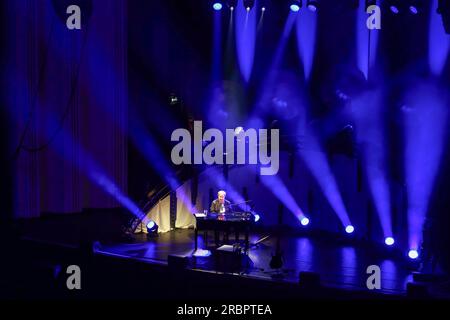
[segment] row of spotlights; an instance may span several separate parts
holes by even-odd
[[[294,12],[298,12],[302,6],[302,2],[299,0],[295,1],[294,0],[290,6],[290,10]],[[316,12],[318,8],[316,0],[308,0],[307,3],[307,7],[310,11],[315,12]],[[217,1],[213,3],[213,9],[217,11],[221,11],[223,7],[222,3]],[[251,10],[252,6],[248,5],[245,7],[247,11]],[[233,6],[235,5],[230,5],[230,10],[233,11],[235,7]],[[263,6],[260,11],[265,11],[267,7]]]
[[[413,260],[418,258],[419,256],[418,251],[414,249],[410,249],[408,253],[408,257]],[[395,241],[393,237],[389,236],[385,238],[385,245],[390,246],[394,245]],[[345,232],[348,234],[352,234],[355,230],[354,226],[348,224],[345,228]],[[307,217],[303,217],[300,221],[303,226],[307,226],[308,225],[310,221]]]
[[[307,8],[312,12],[316,12],[318,8],[317,3],[317,1],[311,0],[309,0],[307,4]],[[301,1],[297,1],[299,0],[293,2],[290,6],[290,10],[293,12],[297,12],[300,10],[301,6]],[[416,15],[419,11],[417,6],[415,5],[409,5],[409,10],[412,14]],[[400,10],[398,6],[394,4],[390,6],[391,13],[397,14],[401,11]],[[223,8],[223,6],[221,2],[214,2],[213,7],[214,10],[219,11]],[[246,10],[249,11],[251,10],[251,6],[246,6]],[[230,10],[232,11],[234,10],[234,6],[230,6]],[[264,11],[267,9],[263,6],[260,10]]]
[[[412,5],[408,7],[410,8],[409,9],[410,13],[414,14],[414,15],[418,14],[418,10],[419,11],[417,7],[413,5]],[[397,6],[393,5],[391,5],[390,8],[391,12],[395,13],[393,14],[397,14],[401,11],[400,10]]]

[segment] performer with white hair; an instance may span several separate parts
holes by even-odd
[[[225,199],[226,195],[226,193],[223,189],[218,192],[218,198],[214,200],[211,204],[210,208],[210,212],[214,213],[223,214],[230,212],[231,202]]]

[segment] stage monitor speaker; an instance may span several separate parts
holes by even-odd
[[[445,275],[443,274],[426,273],[420,272],[413,272],[413,281],[418,282],[430,282],[428,283],[435,282],[444,281],[445,279]]]
[[[223,245],[214,251],[214,259],[215,269],[225,272],[238,272],[245,268],[248,268],[252,266],[252,262],[248,255],[244,253],[242,249],[238,247],[231,245]]]
[[[303,271],[299,273],[299,284],[304,287],[312,288],[316,287],[320,287],[320,275],[314,272],[311,272]]]
[[[428,297],[428,290],[427,286],[421,283],[412,282],[408,282],[410,283],[407,283],[407,296],[410,298],[418,298],[422,299]]]
[[[168,258],[168,265],[169,269],[174,270],[183,270],[187,268],[189,264],[189,260],[187,256],[177,255],[169,255]]]

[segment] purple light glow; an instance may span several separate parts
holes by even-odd
[[[363,164],[367,178],[368,184],[384,235],[386,237],[392,234],[390,195],[390,189],[389,182],[386,175],[386,158],[385,151],[387,147],[385,142],[384,129],[381,118],[382,112],[382,92],[376,90],[374,91],[366,91],[353,99],[354,107],[354,120],[357,125],[358,130],[357,134],[358,142],[361,147],[363,158]]]
[[[300,220],[302,221],[300,221],[303,226],[307,226],[309,224],[310,220],[307,218],[305,217]]]
[[[431,71],[435,76],[439,76],[442,72],[445,66],[446,61],[448,56],[450,45],[450,38],[445,32],[441,19],[440,15],[436,14],[437,9],[438,5],[438,0],[433,0],[431,3],[429,32],[429,47],[428,56],[429,66]]]
[[[378,44],[379,33],[377,29],[372,30],[368,29],[366,24],[368,15],[364,10],[358,10],[358,15],[356,21],[356,28],[357,34],[356,38],[357,44],[356,43],[357,53],[357,65],[359,69],[365,76],[367,81],[369,77],[369,71],[373,66],[376,60]],[[370,53],[369,50],[369,38],[370,40]],[[370,54],[370,62],[369,59],[369,52]]]
[[[418,251],[414,249],[410,249],[412,250],[409,250],[408,254],[409,258],[413,259],[417,259],[419,255],[418,256]]]
[[[243,5],[238,5],[236,9],[236,24],[235,28],[236,32],[236,44],[240,69],[243,77],[247,83],[250,78],[254,60],[255,47],[256,35],[256,10],[249,11],[244,9]]]
[[[394,14],[398,14],[399,12],[399,10],[397,6],[393,5],[392,6],[391,4],[390,9]]]
[[[57,140],[52,144],[52,148],[56,151],[58,155],[62,157],[66,160],[70,161],[74,158],[72,154],[73,150],[78,150],[78,161],[71,164],[77,168],[77,169],[88,177],[91,181],[97,185],[104,191],[115,199],[119,203],[131,213],[138,217],[142,217],[144,214],[136,204],[129,198],[126,195],[83,148],[80,144],[71,137],[65,130],[61,130],[60,135],[63,137]],[[53,126],[57,125],[56,119],[49,114],[47,120]],[[66,145],[74,146],[71,148],[67,148]],[[48,136],[44,138],[48,141]]]
[[[299,56],[303,63],[304,73],[305,79],[308,80],[310,76],[313,65],[315,49],[317,16],[316,14],[308,10],[304,10],[298,15],[296,23],[297,43],[298,52]]]
[[[395,242],[394,238],[392,237],[386,237],[385,240],[385,244],[389,246],[392,246]]]
[[[272,88],[275,86],[276,78],[285,50],[288,39],[291,32],[294,24],[296,20],[297,14],[290,11],[284,27],[283,33],[280,39],[276,50],[270,66],[268,70],[268,74],[265,79],[262,88],[261,92],[256,104],[258,106],[268,106],[271,98],[272,100]],[[265,110],[259,107],[255,109],[256,114],[252,114],[249,120],[258,119]],[[246,127],[252,127],[251,125]]]
[[[290,10],[293,12],[297,12],[301,9],[300,8],[297,4],[293,4],[290,6]]]
[[[193,254],[193,256],[198,257],[207,257],[211,256],[211,251],[203,249],[197,249]]]
[[[407,95],[405,101],[408,108],[404,108],[405,141],[405,156],[404,160],[408,206],[407,212],[409,232],[409,244],[410,248],[419,248],[422,237],[422,227],[428,208],[429,201],[439,166],[444,144],[447,114],[446,104],[443,98],[444,93],[433,85],[429,84],[416,84]]]
[[[165,158],[158,144],[153,138],[149,132],[141,116],[131,111],[136,109],[131,107],[128,115],[130,125],[128,126],[124,122],[116,124],[130,136],[132,142],[137,148],[149,163],[160,175],[172,190],[176,190],[180,184],[177,180],[168,162]],[[99,68],[110,70],[112,79],[116,82],[116,87],[119,88],[126,85],[125,82],[119,80],[115,72],[115,68],[113,62],[109,59],[104,57],[110,57],[102,51],[105,50],[97,42],[91,51],[90,71],[89,75],[92,80],[92,84],[101,82],[102,73],[95,71]],[[163,112],[164,108],[159,108],[160,111],[158,115],[159,120],[170,125],[165,126],[161,126],[161,130],[166,134],[171,131],[169,127],[178,127],[179,125],[173,121],[173,119],[169,113]],[[111,112],[111,108],[102,101],[108,101],[97,93],[93,93],[93,96],[96,100],[96,104],[106,112]],[[185,205],[189,208],[191,207],[190,200],[185,194],[177,195]],[[108,94],[103,90],[97,91],[105,95]],[[156,99],[151,98],[153,103],[157,104]],[[146,119],[151,123],[155,119]]]
[[[221,36],[221,18],[222,16],[219,12],[214,15],[214,19],[213,42],[213,55],[212,62],[213,60],[212,73],[212,79],[213,83],[214,83],[222,78],[221,73],[222,63],[221,59],[222,55]]]
[[[261,181],[273,194],[278,200],[280,200],[287,209],[296,216],[299,221],[301,221],[306,218],[303,212],[285,185],[279,177],[275,175],[271,176],[261,176]]]
[[[148,221],[146,228],[147,226],[147,229],[152,229],[155,225],[155,223],[152,219],[149,223]]]
[[[314,137],[311,137],[311,147],[307,150],[300,153],[310,171],[315,178],[326,198],[343,225],[345,226],[350,225],[350,220],[339,190],[335,178],[327,161],[326,156],[322,150]]]

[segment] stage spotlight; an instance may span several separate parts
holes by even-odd
[[[234,133],[236,136],[237,136],[244,132],[244,128],[240,126],[239,126],[235,128]]]
[[[297,12],[301,9],[300,8],[297,4],[293,4],[290,6],[290,10],[293,12]]]
[[[257,222],[261,219],[260,218],[259,214],[254,214],[254,221]]]
[[[228,6],[232,12],[236,7],[237,5],[237,0],[228,0],[227,2]]]
[[[266,11],[267,8],[269,3],[269,0],[261,0],[258,2],[262,12]]]
[[[418,258],[418,254],[417,250],[413,249],[412,249],[410,250],[409,250],[408,254],[409,258],[414,259]]]
[[[301,2],[297,0],[298,1],[293,1],[290,6],[290,10],[293,12],[298,12],[300,10],[301,6]]]
[[[392,246],[395,242],[393,237],[386,237],[385,240],[385,244],[389,246]]]
[[[243,1],[244,7],[244,9],[245,7],[247,11],[249,11],[253,8],[255,1],[253,0],[245,0]]]
[[[147,224],[146,228],[147,228],[148,235],[157,235],[158,231],[158,225],[152,220],[150,220]]]
[[[350,234],[354,232],[354,227],[351,225],[347,225],[345,229],[346,233]]]
[[[409,9],[410,13],[415,15],[418,14],[421,8],[421,0],[413,0],[410,2]]]
[[[315,0],[308,0],[307,5],[307,7],[310,11],[315,12],[317,11],[318,7],[318,2]]]
[[[395,13],[393,14],[398,14],[399,12],[399,10],[397,6],[393,5],[391,5],[390,8],[391,12]]]
[[[309,223],[310,222],[308,218],[307,217],[303,217],[301,220],[301,224],[304,226],[307,226]]]
[[[397,1],[391,1],[393,2],[389,5],[391,6],[389,7],[392,13],[397,14],[400,12],[399,7],[397,3]]]
[[[214,10],[219,11],[222,9],[222,4],[219,2],[214,2],[213,7]]]
[[[198,257],[207,257],[211,256],[211,251],[203,249],[197,249],[193,254],[193,256]]]

